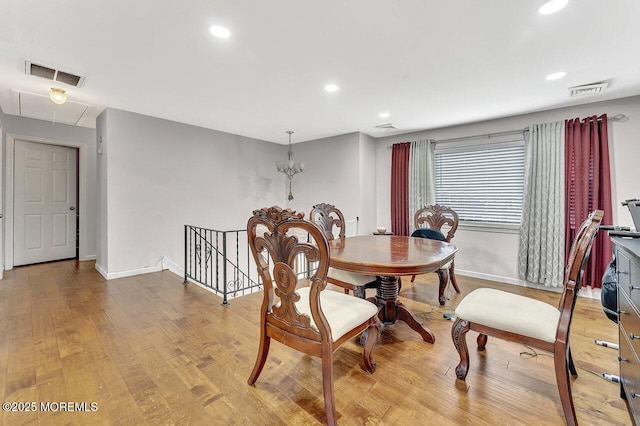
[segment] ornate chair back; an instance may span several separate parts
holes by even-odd
[[[335,239],[334,228],[337,228],[337,238],[344,239],[346,230],[346,221],[341,211],[331,204],[325,203],[320,203],[313,206],[309,215],[309,219],[321,228],[327,240],[331,240]],[[366,297],[366,288],[373,288],[377,285],[375,277],[330,268],[328,274],[328,281],[333,284],[343,288],[345,293],[353,291],[356,296],[362,298]]]
[[[247,233],[251,250],[264,286],[263,314],[269,327],[275,327],[293,335],[302,337],[317,342],[330,339],[331,333],[319,302],[319,294],[325,287],[328,268],[329,250],[327,241],[323,233],[317,226],[303,219],[304,214],[277,207],[266,209],[256,210],[247,225]],[[315,327],[311,327],[311,318],[302,316],[297,308],[296,302],[301,298],[296,291],[299,286],[299,278],[295,267],[300,255],[304,256],[309,262],[317,262],[314,274],[310,279],[312,292],[309,302]],[[261,225],[265,231],[261,234],[257,233]],[[310,242],[306,242],[307,232]]]
[[[448,207],[437,204],[424,207],[415,212],[414,219],[414,223],[415,229],[425,228],[425,224],[429,228],[440,230],[444,235],[446,231],[446,241],[449,242],[453,238],[458,227],[459,220],[458,215],[454,210]]]
[[[457,229],[459,221],[458,214],[451,208],[437,204],[424,207],[418,210],[414,216],[414,225],[415,229],[411,236],[433,239],[450,242],[454,236]],[[444,305],[446,298],[444,293],[449,278],[456,292],[460,294],[460,290],[455,273],[455,259],[451,263],[438,271],[439,277],[439,301],[440,305]],[[411,279],[412,283],[415,279],[415,274]]]
[[[309,215],[309,220],[313,222],[321,228],[329,241],[334,239],[334,227],[336,227],[338,231],[337,238],[341,239],[345,238],[345,233],[346,223],[342,212],[333,205],[325,203],[320,203],[313,206]]]
[[[260,314],[260,339],[258,353],[254,367],[247,383],[254,384],[263,369],[268,355],[271,339],[302,352],[322,359],[323,394],[328,425],[335,425],[337,416],[334,399],[333,372],[333,352],[343,343],[367,330],[363,353],[364,369],[372,374],[376,367],[372,354],[379,332],[378,308],[368,301],[330,290],[325,291],[329,266],[329,246],[324,232],[316,224],[304,220],[304,214],[275,206],[254,211],[247,224],[248,242],[264,286],[263,298]],[[317,268],[308,279],[300,279],[294,265],[313,263]]]

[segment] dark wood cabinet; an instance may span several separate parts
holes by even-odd
[[[640,424],[640,239],[616,238],[612,239],[616,247],[617,291],[619,317],[618,321],[619,329],[619,349],[621,396],[627,399],[632,419],[635,425]]]

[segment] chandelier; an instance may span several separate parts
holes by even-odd
[[[295,132],[291,131],[285,131],[289,136],[289,140],[288,161],[277,161],[276,163],[277,171],[284,173],[288,177],[289,181],[289,191],[288,200],[290,201],[294,199],[291,188],[291,183],[293,176],[299,173],[302,173],[304,169],[304,163],[296,162],[293,161],[293,155],[291,145],[291,135]]]

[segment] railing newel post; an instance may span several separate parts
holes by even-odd
[[[188,225],[185,225],[184,230],[184,279],[183,283],[185,286],[188,282],[188,278],[187,280],[188,274],[187,264],[188,254]]]
[[[228,296],[227,289],[227,234],[225,230],[223,233],[223,262],[224,260],[223,269],[223,301],[222,306],[228,306],[229,304],[227,297]]]

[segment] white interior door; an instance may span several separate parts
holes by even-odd
[[[76,257],[77,150],[73,148],[15,140],[14,185],[14,266]]]

